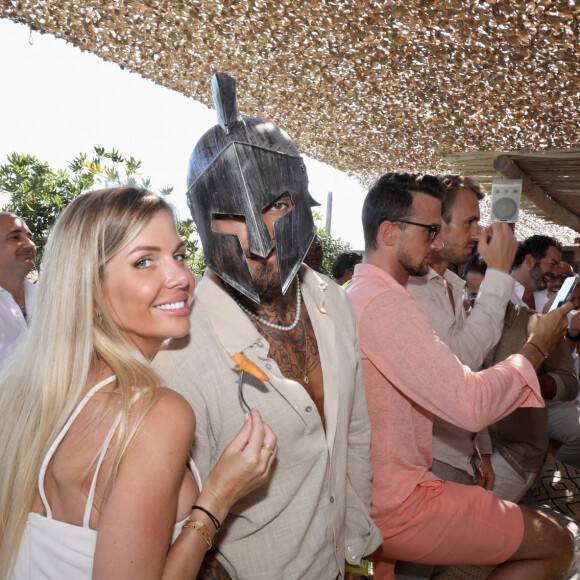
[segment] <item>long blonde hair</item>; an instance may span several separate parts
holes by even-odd
[[[101,190],[82,195],[63,211],[52,230],[45,251],[39,283],[38,303],[27,337],[10,358],[0,374],[0,578],[6,577],[19,547],[29,511],[35,496],[41,463],[49,448],[84,394],[92,365],[100,359],[108,365],[116,376],[116,392],[121,394],[113,428],[119,431],[119,440],[131,440],[156,396],[161,381],[146,359],[134,345],[122,335],[110,316],[101,291],[101,283],[106,263],[133,240],[159,210],[172,211],[161,197],[145,190],[127,187]],[[135,423],[128,424],[129,408],[138,397],[144,400]],[[117,448],[117,462],[123,453]]]

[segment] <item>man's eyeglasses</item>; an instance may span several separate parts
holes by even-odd
[[[438,235],[441,229],[441,225],[431,225],[419,223],[402,219],[395,219],[393,220],[388,220],[394,223],[403,223],[418,226],[429,230],[429,238],[432,242]]]
[[[565,274],[555,275],[557,276],[551,275],[549,275],[549,279],[552,281],[556,281],[559,280],[563,281],[569,277],[573,276],[573,274],[563,273]]]

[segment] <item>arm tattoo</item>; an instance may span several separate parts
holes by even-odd
[[[197,580],[231,580],[229,575],[215,556],[215,552],[210,552],[205,557],[197,577]]]

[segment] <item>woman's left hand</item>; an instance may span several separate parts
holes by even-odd
[[[262,420],[260,413],[253,409],[239,433],[225,449],[217,463],[211,472],[198,500],[199,505],[207,499],[221,511],[226,507],[228,512],[233,504],[267,481],[278,451],[277,438],[267,423]]]

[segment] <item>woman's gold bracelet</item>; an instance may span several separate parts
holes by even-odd
[[[205,523],[199,520],[194,519],[190,516],[183,525],[182,529],[190,528],[196,531],[204,540],[207,544],[207,550],[212,549],[212,540],[209,533],[208,529]]]

